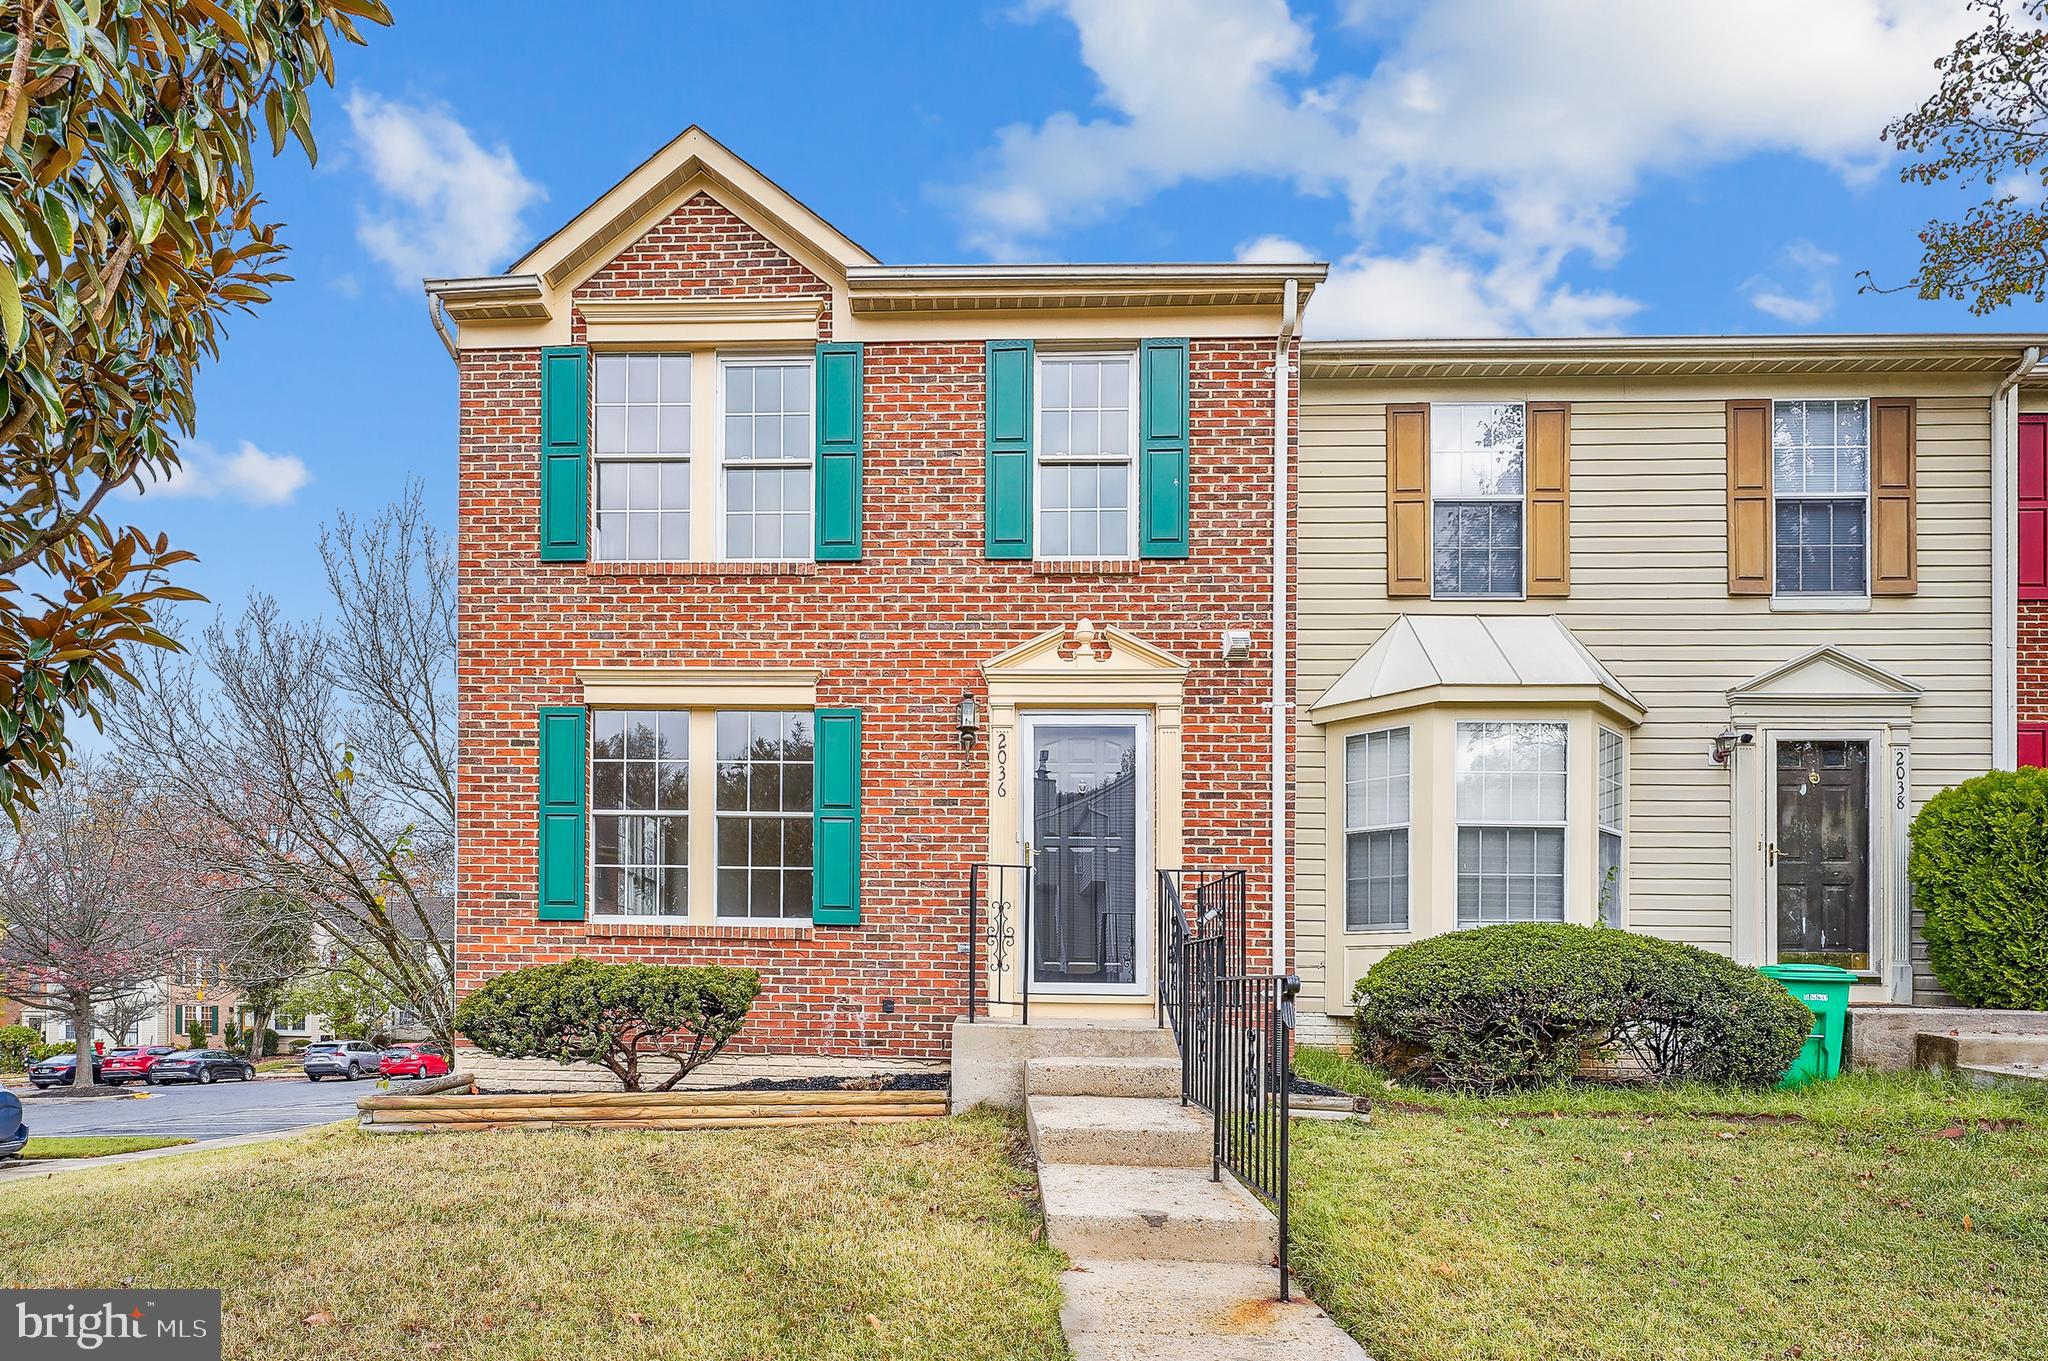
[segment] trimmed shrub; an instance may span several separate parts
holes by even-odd
[[[465,999],[456,1011],[455,1028],[488,1052],[501,1057],[596,1063],[609,1068],[629,1091],[644,1090],[640,1062],[651,1055],[676,1066],[654,1091],[669,1091],[692,1070],[714,1057],[737,1033],[760,988],[758,971],[725,967],[606,964],[580,959],[558,964],[529,967],[498,976]]]
[[[42,1044],[40,1033],[32,1027],[15,1024],[0,1027],[0,1071],[16,1072],[24,1070]]]
[[[1971,1006],[2017,1009],[2048,1009],[2048,770],[2031,768],[1987,773],[1946,790],[1927,802],[1912,823],[1908,869],[1914,904],[1925,912],[1923,932],[1935,978],[1957,999]]]
[[[1617,1048],[1634,1058],[1651,1081],[1700,1080],[1760,1086],[1777,1080],[1797,1055],[1813,1021],[1806,1007],[1767,977],[1710,952],[1622,930],[1551,923],[1494,925],[1440,936],[1396,949],[1369,970],[1353,992],[1360,1050],[1378,1065],[1429,1084],[1482,1092],[1523,1087],[1572,1078],[1587,1051]]]
[[[261,1056],[270,1057],[278,1055],[280,1047],[280,1038],[276,1029],[266,1028],[263,1032],[261,1042]]]

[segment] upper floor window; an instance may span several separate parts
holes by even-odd
[[[1131,354],[1052,354],[1039,357],[1037,464],[1037,552],[1039,557],[1116,558],[1133,556],[1134,448],[1136,408],[1134,396],[1135,365]]]
[[[1774,582],[1777,595],[1861,597],[1868,593],[1869,449],[1869,403],[1865,400],[1781,400],[1772,403],[1772,486],[1774,513]]]
[[[685,560],[690,554],[692,363],[690,355],[600,353],[594,357],[593,442],[597,557],[603,561]]]
[[[813,369],[809,358],[767,357],[720,359],[723,527],[723,557],[730,560],[809,560],[813,555]]]
[[[1433,403],[1429,412],[1432,594],[1439,598],[1518,597],[1523,593],[1524,498],[1526,483],[1526,415],[1522,403]]]
[[[1460,928],[1510,921],[1564,921],[1568,725],[1560,722],[1458,722],[1455,739],[1457,843],[1457,923]]]
[[[1345,926],[1347,930],[1405,930],[1409,924],[1410,729],[1404,727],[1352,735],[1345,740]]]

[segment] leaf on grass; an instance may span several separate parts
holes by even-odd
[[[302,1320],[303,1324],[310,1327],[322,1327],[331,1325],[336,1322],[335,1317],[329,1312],[322,1310],[305,1316]]]
[[[1969,1131],[1961,1124],[1954,1124],[1937,1132],[1934,1137],[1941,1138],[1959,1138],[1965,1136]]]

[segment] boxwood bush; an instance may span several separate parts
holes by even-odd
[[[1925,912],[1923,932],[1933,973],[1947,991],[1967,1005],[2001,1008],[2048,1009],[2048,769],[1993,772],[1964,782],[1929,799],[1912,823],[1909,871],[1914,903]]]
[[[668,1091],[693,1069],[715,1056],[737,1033],[759,991],[759,974],[753,970],[724,967],[602,963],[580,959],[563,963],[528,967],[495,977],[465,999],[457,1009],[454,1027],[488,1052],[499,1056],[601,1064],[614,1072],[627,1091],[643,1091],[642,1060],[652,1056],[675,1066],[655,1090]]]
[[[1380,1066],[1432,1085],[1487,1092],[1572,1078],[1586,1052],[1613,1048],[1636,1060],[1643,1075],[1655,1081],[1690,1079],[1762,1086],[1778,1079],[1797,1055],[1813,1020],[1807,1009],[1773,980],[1707,951],[1617,929],[1549,923],[1496,925],[1439,936],[1396,949],[1372,967],[1357,985],[1353,997],[1361,1052]]]

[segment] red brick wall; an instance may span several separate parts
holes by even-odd
[[[2017,636],[2017,716],[2020,723],[2048,723],[2048,601],[2019,601],[2018,607]]]
[[[1191,559],[1140,563],[1121,576],[1074,576],[982,557],[983,357],[978,342],[868,344],[863,561],[785,569],[548,564],[537,559],[538,359],[534,350],[464,352],[461,363],[460,480],[462,773],[458,991],[505,969],[574,956],[670,962],[726,962],[762,968],[764,992],[740,1039],[743,1049],[942,1058],[948,1024],[963,1008],[966,867],[988,848],[986,746],[960,751],[952,713],[962,691],[982,693],[978,663],[1029,638],[1083,618],[1124,628],[1191,661],[1184,728],[1186,862],[1251,868],[1250,937],[1262,969],[1270,940],[1268,863],[1271,339],[1197,340],[1191,350]],[[538,922],[535,910],[536,710],[580,701],[578,666],[805,665],[823,671],[818,703],[864,709],[863,923],[856,927],[742,927]],[[708,199],[694,199],[597,276],[607,289],[808,292],[807,274]],[[1253,630],[1253,660],[1228,666],[1215,659],[1223,628]]]

